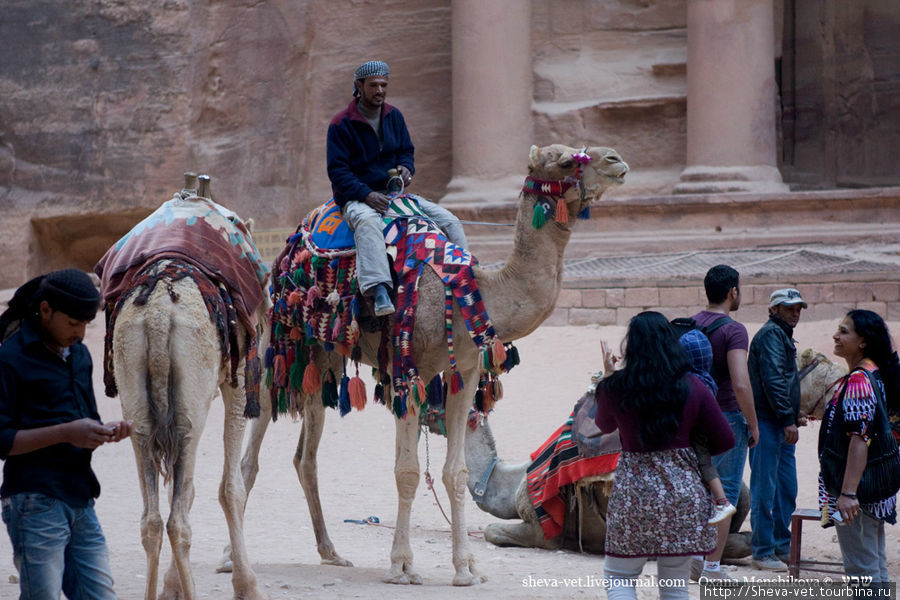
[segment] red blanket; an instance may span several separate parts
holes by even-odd
[[[612,443],[609,453],[591,457],[585,457],[579,453],[573,434],[573,424],[575,412],[573,411],[565,423],[551,435],[549,439],[531,455],[532,463],[527,470],[527,485],[529,497],[543,529],[546,540],[562,534],[566,506],[560,491],[563,486],[570,485],[586,477],[590,477],[614,471],[618,461],[620,445]],[[616,438],[616,434],[607,434]]]

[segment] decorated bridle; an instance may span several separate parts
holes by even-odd
[[[568,220],[568,212],[564,196],[573,186],[579,191],[581,202],[585,201],[585,190],[582,184],[583,172],[583,166],[591,161],[592,157],[585,152],[586,146],[571,155],[577,164],[573,175],[560,180],[544,180],[526,176],[522,189],[523,193],[535,196],[535,201],[532,223],[536,230],[543,227],[551,210],[551,205],[555,205],[553,212],[555,221],[560,224],[566,224]],[[582,210],[578,213],[578,219],[590,219],[589,205]]]

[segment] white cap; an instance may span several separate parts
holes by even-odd
[[[799,291],[793,288],[786,288],[784,289],[776,290],[771,294],[769,307],[771,308],[778,305],[784,305],[788,306],[793,305],[800,304],[804,310],[809,307],[803,299]]]

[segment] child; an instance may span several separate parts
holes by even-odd
[[[705,435],[694,435],[691,441],[698,458],[702,478],[709,488],[716,502],[716,511],[708,522],[714,524],[719,522],[736,512],[736,508],[727,499],[717,471],[711,462],[711,456],[707,448]],[[692,366],[691,371],[707,385],[714,396],[717,390],[715,382],[709,371],[713,363],[712,347],[705,334],[699,330],[693,329],[685,333],[679,338],[679,342],[688,354]]]

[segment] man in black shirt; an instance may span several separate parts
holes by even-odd
[[[98,413],[91,380],[92,363],[88,350],[82,342],[87,324],[95,317],[100,297],[90,278],[80,270],[68,269],[37,277],[19,288],[0,319],[0,459],[5,460],[0,494],[3,520],[10,535],[23,598],[58,599],[63,592],[68,598],[115,599],[106,542],[92,506],[101,489],[90,465],[93,450],[104,443],[118,441],[131,435],[132,422],[102,423]]]

